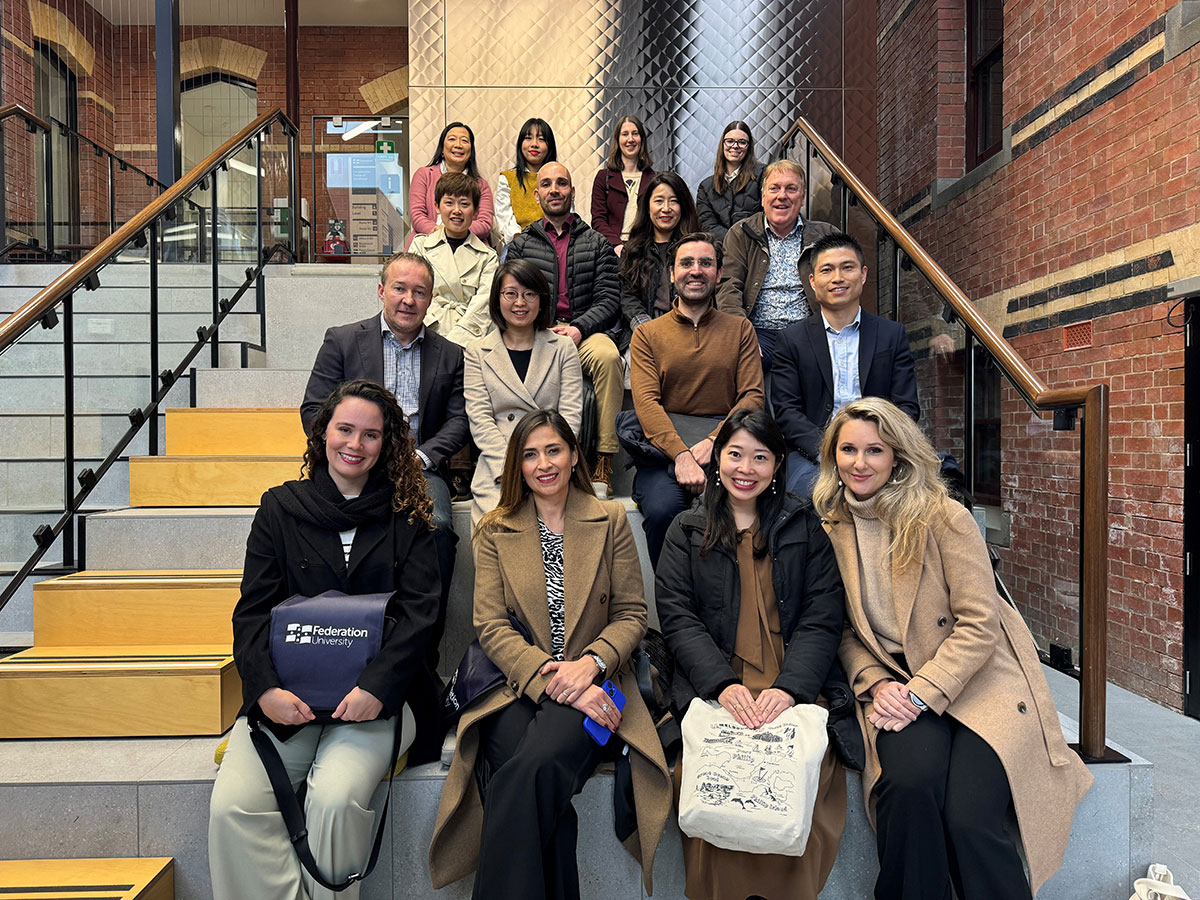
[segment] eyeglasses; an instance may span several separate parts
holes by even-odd
[[[727,138],[723,140],[723,146],[730,148],[744,149],[748,148],[750,142],[745,139],[729,139]]]
[[[524,291],[520,292],[511,289],[507,289],[500,292],[500,296],[506,301],[510,303],[514,302],[519,298],[530,304],[540,301],[540,295],[534,291]]]

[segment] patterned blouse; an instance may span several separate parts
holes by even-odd
[[[545,574],[547,602],[551,628],[551,657],[558,662],[564,660],[565,644],[565,622],[563,536],[552,532],[539,517],[538,521],[540,541]]]

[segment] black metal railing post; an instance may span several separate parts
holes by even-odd
[[[970,496],[974,497],[976,488],[975,453],[975,426],[977,419],[977,410],[975,385],[976,365],[979,355],[979,347],[971,332],[964,329],[965,339],[963,373],[964,415],[963,456],[962,464],[965,486]]]
[[[263,161],[262,132],[255,137],[255,161],[256,203],[256,264],[262,260],[263,246],[263,217],[262,213],[263,203]]]
[[[900,321],[901,307],[901,268],[904,255],[903,250],[897,242],[893,241],[893,263],[892,270],[893,294],[893,308],[892,312],[894,321]]]
[[[210,208],[211,244],[210,248],[211,258],[212,293],[212,314],[215,323],[220,315],[219,276],[219,234],[218,211],[218,170],[212,173]],[[219,357],[218,328],[214,325],[211,337],[211,352],[210,359],[212,368],[219,368]]]
[[[45,142],[43,150],[44,166],[45,200],[46,232],[46,248],[49,253],[53,253],[55,244],[54,225],[53,172],[53,143],[51,131],[43,132],[43,138]]]
[[[150,363],[149,367],[150,395],[152,399],[158,397],[159,379],[159,265],[159,222],[156,218],[149,226],[149,238],[148,243],[150,256],[149,287],[149,346]],[[159,453],[158,427],[160,419],[158,407],[155,407],[148,434],[148,455],[156,457]]]
[[[110,154],[108,158],[109,215],[109,224],[110,234],[115,232],[117,228],[116,196],[115,173],[115,158]]]
[[[73,293],[67,293],[63,301],[63,363],[64,381],[63,385],[64,469],[64,512],[72,510],[76,488],[75,469],[75,437],[74,433],[75,411],[73,311]],[[71,528],[65,528],[62,532],[62,564],[69,567],[74,561],[74,549],[73,532]]]

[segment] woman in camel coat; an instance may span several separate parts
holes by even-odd
[[[813,505],[825,519],[846,589],[847,621],[839,654],[859,706],[859,717],[868,748],[863,788],[868,813],[877,830],[880,870],[876,899],[948,897],[951,884],[960,900],[1028,898],[1061,866],[1076,806],[1092,784],[1092,775],[1066,744],[1030,632],[1019,613],[998,597],[987,550],[971,513],[948,497],[938,477],[938,458],[918,428],[896,406],[877,398],[864,398],[841,408],[825,433]],[[1015,810],[1030,880],[1003,824],[1010,804]]]
[[[497,505],[500,495],[500,482],[508,441],[518,421],[527,413],[540,408],[558,409],[576,434],[582,422],[583,384],[579,355],[571,339],[551,331],[555,312],[548,283],[538,268],[527,259],[506,260],[496,271],[490,287],[489,316],[496,327],[484,337],[469,344],[464,355],[464,396],[473,440],[480,451],[472,483],[472,525]]]
[[[482,520],[476,534],[475,624],[483,650],[504,674],[506,682],[465,711],[458,726],[456,751],[444,787],[430,851],[432,886],[442,887],[477,870],[474,897],[578,898],[578,878],[575,863],[577,820],[570,801],[601,759],[617,759],[627,744],[636,826],[624,845],[641,862],[646,889],[650,893],[655,850],[672,806],[670,776],[653,721],[639,694],[631,657],[646,630],[647,612],[634,536],[621,505],[596,499],[577,442],[562,416],[551,409],[529,413],[514,430],[507,455],[499,506]],[[602,749],[582,728],[585,714],[615,733]],[[627,698],[623,712],[617,712],[596,685],[610,678]],[[556,567],[546,551],[561,528]],[[514,615],[531,633],[529,641],[509,622]],[[480,795],[481,768],[486,806]],[[581,680],[571,672],[587,668]]]

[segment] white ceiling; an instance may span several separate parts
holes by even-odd
[[[408,0],[298,0],[299,26],[338,25],[353,27],[380,26],[406,26],[408,21]],[[284,17],[284,0],[180,0],[180,25],[282,25]],[[113,25],[153,25],[155,0],[86,0]]]

